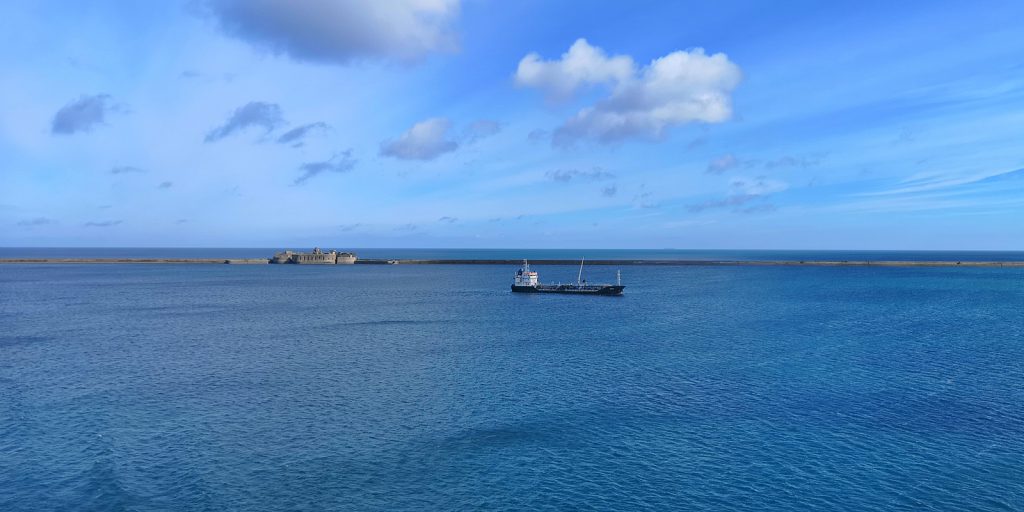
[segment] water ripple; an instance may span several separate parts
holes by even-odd
[[[1015,269],[703,268],[630,268],[628,294],[617,301],[510,295],[507,269],[484,266],[309,268],[287,273],[272,267],[28,267],[0,275],[0,302],[6,332],[0,335],[0,510],[757,510],[1024,510],[1024,324],[1024,271]]]

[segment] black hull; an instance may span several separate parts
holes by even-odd
[[[624,285],[591,285],[587,286],[565,285],[549,285],[527,286],[520,286],[512,285],[511,292],[526,293],[554,293],[558,294],[591,295],[619,296],[623,294]]]

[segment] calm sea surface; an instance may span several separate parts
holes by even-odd
[[[668,510],[1024,510],[1024,269],[938,268],[623,267],[624,298],[514,295],[508,291],[514,266],[460,266],[0,265],[0,511],[73,510]],[[573,280],[576,267],[542,266],[541,280]],[[592,282],[614,279],[614,268],[594,267],[588,276]]]

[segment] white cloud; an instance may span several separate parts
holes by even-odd
[[[235,133],[251,127],[262,127],[265,132],[269,133],[284,123],[281,107],[277,104],[254,101],[236,109],[224,124],[210,131],[203,140],[208,143],[215,142]]]
[[[107,220],[105,221],[91,221],[84,223],[84,227],[102,227],[100,228],[113,227],[122,224],[123,220]]]
[[[738,165],[739,161],[733,154],[726,154],[710,161],[706,169],[706,172],[712,174],[720,174]]]
[[[917,173],[899,182],[901,186],[892,189],[854,194],[854,196],[881,196],[927,192],[975,183],[987,179],[1002,175],[1022,171],[1001,171],[961,172],[937,172]]]
[[[325,172],[345,173],[351,171],[355,166],[357,161],[352,155],[352,150],[350,149],[334,154],[328,161],[303,163],[299,169],[304,173],[294,180],[294,185],[301,185],[311,178]]]
[[[688,205],[688,210],[693,213],[697,213],[712,209],[729,208],[735,213],[751,214],[760,213],[769,213],[774,211],[778,208],[773,204],[764,202],[765,199],[773,194],[785,191],[789,188],[788,183],[776,180],[767,179],[763,175],[753,178],[743,178],[739,177],[731,179],[729,192],[724,198],[707,200],[703,202]]]
[[[391,58],[403,61],[415,61],[429,52],[451,50],[456,47],[455,38],[449,27],[459,13],[459,0],[393,0],[381,1],[343,0],[207,0],[206,4],[225,33],[277,54],[285,54],[297,60],[337,63],[343,64],[357,58]]]
[[[740,194],[749,195],[762,196],[787,190],[789,187],[788,183],[776,180],[768,179],[762,176],[754,178],[734,178],[730,181],[730,185],[733,191]]]
[[[30,219],[22,220],[17,222],[17,226],[28,227],[34,227],[53,224],[57,222],[52,219],[44,217],[37,217]]]
[[[78,132],[88,132],[95,126],[104,122],[106,113],[111,110],[110,101],[110,95],[104,94],[89,96],[83,96],[58,110],[51,123],[51,130],[53,134],[68,135]]]
[[[397,139],[383,142],[380,147],[380,155],[409,160],[431,160],[444,153],[453,151],[458,148],[458,143],[448,137],[452,122],[445,118],[432,118],[417,123]]]
[[[690,122],[719,123],[732,116],[731,93],[741,80],[741,70],[722,53],[707,55],[702,48],[685,51],[676,51],[652,61],[649,65],[638,68],[629,56],[607,57],[604,52],[580,38],[559,61],[543,61],[534,53],[521,59],[515,80],[521,85],[544,89],[551,98],[564,97],[586,84],[605,84],[611,87],[610,95],[592,106],[585,107],[555,130],[552,141],[557,146],[568,146],[581,139],[595,140],[602,143],[613,143],[632,138],[661,139],[669,127]]]
[[[471,144],[477,141],[494,135],[500,132],[502,127],[501,123],[491,120],[481,119],[471,123],[464,129],[462,139],[467,144]]]
[[[634,73],[634,62],[630,56],[607,57],[601,49],[590,45],[582,38],[577,40],[558,61],[543,61],[537,53],[530,53],[520,61],[514,78],[518,85],[544,89],[552,99],[564,99],[584,85],[621,82],[629,79]]]
[[[304,138],[311,133],[319,131],[324,132],[330,130],[330,126],[323,122],[313,122],[292,129],[279,136],[277,140],[278,144],[290,144],[294,147],[301,147],[304,143]]]
[[[590,181],[597,181],[615,178],[615,174],[604,170],[598,167],[588,171],[583,171],[576,169],[560,169],[546,172],[545,175],[548,179],[559,182],[567,183],[575,179]]]
[[[108,171],[112,174],[139,173],[145,173],[146,170],[138,167],[132,166],[116,166],[112,168]]]
[[[774,160],[770,160],[765,162],[764,166],[769,169],[777,168],[790,167],[804,168],[816,166],[820,164],[820,158],[812,157],[801,157],[786,155]]]

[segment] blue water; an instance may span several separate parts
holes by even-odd
[[[517,260],[523,258],[573,260],[584,258],[591,260],[612,259],[689,260],[733,260],[737,261],[766,260],[881,261],[1024,261],[1024,251],[882,251],[860,250],[801,250],[627,249],[458,249],[358,248],[335,247],[340,251],[355,251],[360,258],[375,259],[490,259]],[[0,247],[0,258],[268,258],[283,248],[120,248]],[[311,250],[311,247],[288,247],[293,250]]]
[[[624,267],[625,297],[510,295],[512,268],[501,266],[376,266],[0,265],[0,510],[624,510],[1024,510],[1024,269],[944,268]],[[541,267],[542,280],[572,280],[575,267]],[[590,268],[591,281],[612,279],[614,268]]]

